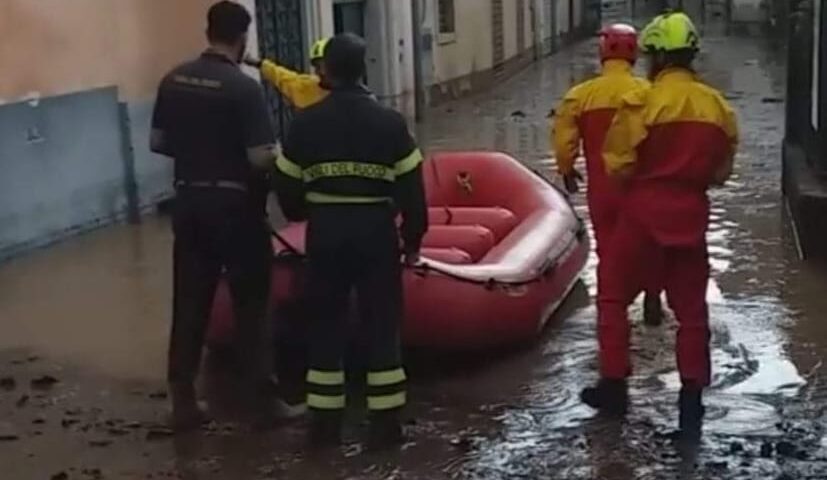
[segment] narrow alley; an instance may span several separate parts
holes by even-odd
[[[827,276],[800,263],[779,191],[784,117],[784,55],[762,39],[728,36],[713,27],[705,31],[700,75],[724,92],[737,109],[743,134],[734,180],[714,193],[713,226],[709,234],[713,273],[708,295],[712,312],[714,384],[706,399],[708,411],[703,444],[691,451],[670,442],[669,433],[675,424],[678,383],[673,360],[674,321],[659,329],[636,326],[631,416],[622,424],[600,420],[578,400],[578,391],[596,379],[594,258],[578,286],[537,343],[525,349],[474,359],[413,358],[410,427],[414,438],[399,453],[376,455],[363,453],[357,443],[318,458],[303,452],[301,426],[289,426],[266,435],[248,435],[229,418],[201,434],[173,438],[162,425],[167,406],[163,379],[171,299],[171,234],[166,217],[148,217],[141,225],[106,228],[6,263],[0,270],[0,456],[4,479],[251,479],[544,479],[815,479],[827,472],[827,435],[824,414],[827,404],[826,374],[820,359],[827,357],[827,326],[820,317],[827,309]],[[555,54],[488,92],[432,108],[416,133],[427,150],[490,149],[508,152],[545,174],[551,174],[547,115],[565,89],[596,70],[595,43],[588,40]],[[231,387],[218,371],[205,385],[217,403],[232,403]],[[574,198],[586,216],[582,194]]]

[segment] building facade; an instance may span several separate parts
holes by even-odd
[[[788,204],[801,253],[806,257],[822,260],[827,259],[827,192],[827,46],[827,0],[794,0],[790,5],[789,43],[786,112],[787,116],[783,158],[783,188]]]
[[[0,163],[4,171],[0,178],[0,260],[77,232],[136,216],[172,195],[172,162],[148,151],[148,136],[155,91],[162,75],[178,62],[195,56],[204,48],[205,13],[214,0],[3,0],[0,4],[0,29],[5,37],[0,49]],[[368,45],[367,82],[380,99],[410,116],[433,104],[483,89],[556,50],[562,44],[596,28],[599,0],[237,0],[255,13],[256,21],[250,39],[250,49],[299,70],[307,67],[307,49],[314,40],[349,30],[365,37]],[[288,123],[292,112],[271,89],[269,97],[280,134]]]
[[[5,0],[0,3],[0,28],[4,40],[0,49],[0,155],[3,173],[0,177],[0,258],[49,242],[72,233],[115,221],[169,196],[171,188],[171,163],[148,151],[148,131],[155,91],[161,75],[180,60],[196,55],[204,46],[205,13],[212,0],[32,0]]]
[[[549,54],[565,42],[597,27],[600,4],[597,0],[308,0],[305,6],[307,41],[347,31],[362,35],[368,43],[368,84],[383,100],[409,115],[416,109],[417,94],[421,95],[420,107],[486,88],[496,80],[513,73],[532,61]]]

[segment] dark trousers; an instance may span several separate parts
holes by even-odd
[[[366,340],[368,408],[373,412],[395,412],[405,404],[405,374],[402,367],[400,349],[400,327],[402,315],[402,285],[399,244],[393,209],[386,205],[318,206],[311,211],[308,234],[308,298],[311,315],[310,342],[310,361],[307,377],[309,407],[316,412],[338,412],[345,407],[344,357],[348,338],[347,315],[351,292],[355,290],[359,314],[358,327]]]
[[[272,250],[267,227],[260,208],[246,193],[216,188],[181,188],[176,199],[173,223],[174,235],[174,275],[173,322],[169,348],[168,379],[171,385],[191,386],[199,370],[205,333],[218,281],[222,273],[226,275],[231,291],[237,328],[237,338],[242,356],[243,370],[249,386],[256,389],[265,387],[272,368],[272,343],[270,323],[267,318]]]

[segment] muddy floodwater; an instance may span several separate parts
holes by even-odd
[[[303,425],[294,425],[266,434],[252,434],[233,420],[233,381],[224,369],[208,374],[205,390],[217,410],[229,412],[204,432],[173,438],[163,425],[167,404],[163,378],[171,296],[171,236],[166,218],[149,216],[140,226],[117,226],[80,237],[0,266],[0,479],[232,479],[236,480],[297,479],[827,479],[827,437],[825,433],[827,329],[827,280],[821,271],[800,263],[780,195],[780,153],[783,130],[783,56],[761,39],[728,37],[709,30],[698,69],[709,82],[724,91],[737,110],[743,134],[735,178],[715,192],[712,225],[709,235],[713,276],[708,293],[711,308],[714,381],[706,396],[708,413],[700,446],[675,444],[669,434],[676,424],[678,379],[673,369],[674,320],[659,328],[635,327],[631,412],[624,422],[601,420],[578,401],[578,390],[596,380],[594,257],[567,302],[538,341],[527,348],[469,359],[418,355],[412,365],[411,407],[407,413],[411,441],[398,452],[371,455],[355,442],[333,452],[310,454],[303,449]],[[494,149],[509,152],[537,169],[550,174],[547,114],[569,85],[595,72],[594,42],[585,42],[545,59],[491,91],[432,109],[417,133],[426,149]],[[581,214],[587,215],[581,194],[575,199]]]

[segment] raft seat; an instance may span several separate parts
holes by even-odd
[[[428,212],[430,225],[452,225],[481,226],[491,231],[494,237],[495,245],[504,239],[518,225],[519,221],[516,215],[508,209],[500,207],[460,207],[446,206],[444,207],[429,207]]]
[[[471,263],[478,263],[496,244],[494,235],[491,230],[480,225],[431,225],[423,240],[422,247],[429,248],[445,249],[454,248],[464,251],[471,256]]]

